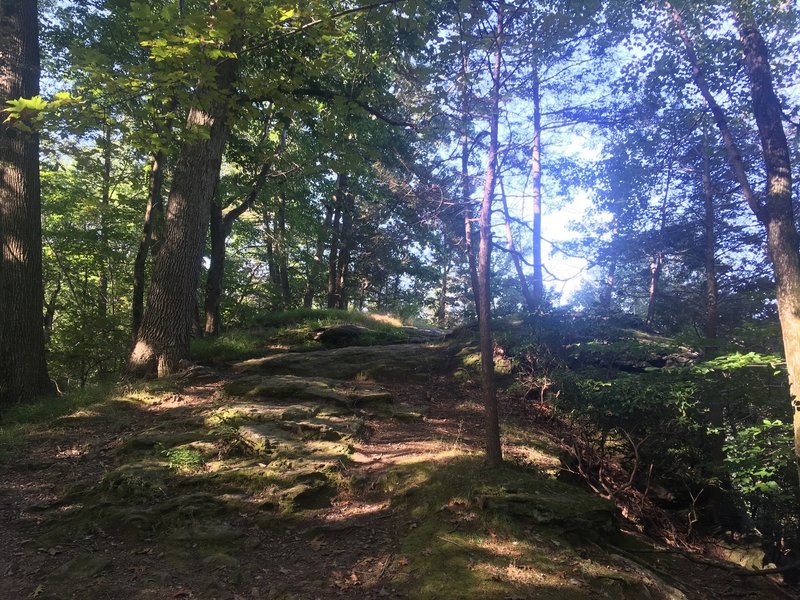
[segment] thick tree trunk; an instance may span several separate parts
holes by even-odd
[[[776,281],[776,295],[794,413],[793,421],[796,464],[800,473],[800,250],[792,203],[792,179],[790,153],[782,122],[783,114],[781,104],[773,88],[767,46],[750,15],[738,14],[738,28],[743,49],[745,66],[749,79],[754,114],[758,128],[766,172],[766,198],[759,215],[767,230],[768,252],[773,265]]]
[[[144,312],[145,273],[147,258],[153,246],[156,215],[163,214],[162,191],[165,157],[163,151],[158,151],[153,156],[150,175],[148,199],[145,214],[142,235],[134,262],[133,276],[134,280],[132,303],[132,324],[131,328],[133,344],[135,345]]]
[[[186,130],[190,137],[184,142],[177,160],[167,207],[163,238],[155,261],[146,309],[137,340],[129,358],[127,370],[133,376],[144,377],[156,374],[160,377],[175,372],[179,367],[179,362],[190,357],[189,341],[194,319],[194,310],[197,303],[196,294],[210,212],[210,206],[217,184],[228,131],[228,107],[237,72],[237,60],[225,59],[217,64],[217,90],[213,93],[198,92],[198,103],[190,109]],[[192,134],[195,129],[205,131],[207,135]]]
[[[493,342],[491,324],[491,289],[490,284],[491,266],[492,232],[491,224],[492,208],[497,176],[499,125],[499,105],[501,80],[503,23],[504,1],[498,2],[494,58],[493,56],[489,145],[483,195],[479,219],[480,241],[477,270],[478,274],[479,323],[482,383],[486,423],[485,439],[487,464],[498,467],[502,462],[502,452],[499,429],[499,423],[493,355]]]
[[[541,109],[540,84],[537,69],[535,65],[533,71],[532,92],[533,114],[533,138],[531,154],[531,169],[530,173],[532,185],[533,224],[533,299],[538,304],[542,302],[544,295],[542,249],[542,192],[541,137],[542,130],[541,125]]]
[[[722,109],[714,98],[706,81],[691,40],[682,22],[680,13],[671,7],[672,16],[685,47],[695,83],[706,101],[720,131],[732,170],[752,211],[764,225],[767,233],[767,245],[776,280],[776,296],[793,407],[794,448],[798,472],[800,476],[800,358],[800,254],[799,241],[793,213],[791,164],[790,153],[782,122],[782,108],[772,83],[768,50],[752,16],[740,6],[734,6],[738,30],[743,51],[745,68],[749,81],[754,116],[758,127],[762,153],[766,169],[766,199],[761,204],[752,190],[738,149]]]
[[[24,132],[0,119],[0,245],[0,385],[0,408],[54,390],[48,375],[46,363],[43,307],[41,210],[39,170],[39,136],[35,131]],[[0,106],[5,106],[7,101],[22,97],[29,98],[39,94],[40,59],[38,35],[38,9],[36,0],[0,0]]]

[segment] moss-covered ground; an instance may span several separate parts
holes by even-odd
[[[244,599],[381,598],[458,599],[709,598],[746,591],[748,598],[776,598],[774,584],[762,579],[732,586],[729,573],[653,551],[653,542],[626,533],[615,507],[579,487],[559,481],[559,439],[550,432],[506,416],[504,430],[507,465],[500,469],[485,468],[481,457],[482,416],[470,340],[456,338],[434,343],[402,344],[328,350],[305,348],[302,363],[285,357],[297,354],[268,347],[276,340],[303,345],[313,329],[342,322],[342,315],[298,313],[263,320],[263,331],[207,342],[207,364],[241,363],[193,378],[189,373],[149,384],[104,386],[4,412],[0,432],[0,532],[6,549],[0,557],[0,598],[83,599]],[[244,340],[228,354],[212,354],[234,339]],[[381,321],[380,326],[406,335],[400,324]]]

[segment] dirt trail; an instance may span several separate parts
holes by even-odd
[[[391,506],[389,496],[375,483],[390,466],[409,461],[430,460],[457,445],[463,448],[474,442],[465,430],[479,427],[475,406],[457,410],[447,380],[434,378],[423,384],[384,384],[395,406],[418,406],[423,398],[427,416],[389,417],[372,414],[363,422],[365,430],[351,440],[351,460],[338,467],[342,480],[357,482],[357,490],[344,485],[324,508],[304,510],[301,515],[263,513],[247,504],[258,504],[261,491],[247,485],[231,490],[232,500],[225,508],[180,521],[174,528],[149,522],[138,532],[106,520],[102,512],[114,502],[92,492],[105,484],[109,473],[132,463],[128,449],[154,428],[162,432],[186,430],[186,423],[201,423],[230,403],[221,391],[227,379],[189,384],[140,402],[135,392],[128,401],[109,402],[60,419],[48,430],[30,437],[0,468],[0,537],[6,550],[0,557],[0,598],[232,598],[383,598],[396,596],[390,579],[403,558],[397,554],[397,540],[408,523]],[[120,487],[122,503],[139,509],[141,503]],[[292,399],[260,400],[264,407],[285,407]],[[88,510],[97,512],[97,522],[84,513]],[[144,498],[144,503],[159,502],[161,498]],[[169,529],[169,542],[160,534]]]
[[[507,530],[505,516],[488,526],[457,490],[479,476],[482,415],[477,387],[456,383],[451,374],[419,371],[431,349],[416,353],[399,344],[396,362],[387,346],[379,350],[386,362],[369,366],[373,371],[345,381],[315,377],[314,364],[325,365],[325,375],[335,374],[332,365],[347,355],[349,368],[358,364],[358,350],[345,349],[253,362],[220,374],[201,369],[182,382],[131,387],[100,403],[61,418],[31,435],[0,464],[0,599],[144,599],[305,600],[333,598],[498,598],[577,599],[587,598],[773,598],[790,595],[770,581],[732,581],[730,573],[665,555],[646,567],[634,555],[609,551],[593,541],[573,547],[557,519],[550,525],[543,506],[536,507],[536,525]],[[566,490],[534,473],[551,469],[557,458],[524,442],[506,446],[506,453],[532,468],[536,493],[568,506],[574,499],[558,497]],[[440,496],[408,496],[409,482],[423,473]],[[302,365],[300,377],[274,366],[288,363]],[[509,441],[539,426],[529,420]],[[578,505],[592,499],[575,488]],[[425,513],[425,503],[439,503]],[[506,412],[519,407],[505,403]]]

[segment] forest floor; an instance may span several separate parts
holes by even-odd
[[[491,471],[482,464],[482,412],[479,386],[463,366],[469,353],[447,341],[276,354],[275,347],[240,363],[193,369],[167,382],[115,387],[51,420],[17,427],[0,438],[0,540],[0,599],[313,599],[320,598],[677,599],[798,597],[775,578],[736,576],[734,569],[693,561],[626,527],[610,504],[558,480],[558,433],[551,422],[517,400],[502,399],[506,467]]]

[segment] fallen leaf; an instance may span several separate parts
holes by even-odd
[[[38,598],[40,595],[44,593],[45,589],[43,585],[39,584],[32,593],[30,597],[34,598]]]

